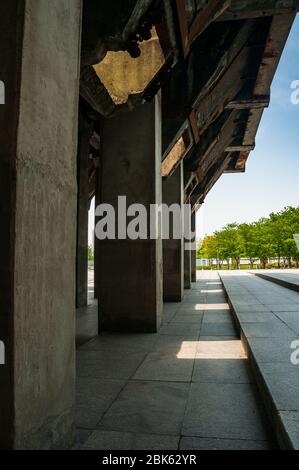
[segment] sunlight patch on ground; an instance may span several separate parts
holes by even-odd
[[[225,359],[234,359],[236,360],[247,359],[247,355],[243,346],[241,340],[206,341],[202,340],[203,341],[183,341],[181,345],[180,349],[176,356],[179,359]]]
[[[247,356],[241,340],[227,340],[225,341],[198,341],[196,359],[234,359],[238,360],[243,359],[247,359]]]
[[[193,359],[195,358],[197,353],[197,349],[198,341],[183,341],[181,345],[180,349],[176,357],[179,359]]]
[[[223,290],[221,289],[204,289],[199,291],[202,293],[223,293]]]
[[[196,304],[195,309],[196,310],[228,310],[230,309],[228,304],[226,303],[213,303],[209,304],[203,303],[205,304]]]

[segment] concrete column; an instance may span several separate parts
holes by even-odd
[[[89,184],[88,165],[90,145],[89,141],[91,136],[92,128],[91,124],[84,120],[85,119],[80,115],[79,124],[78,157],[77,158],[77,179],[78,185],[77,208],[77,246],[76,269],[76,304],[77,308],[87,306],[88,290],[88,222],[89,200]]]
[[[191,280],[192,282],[196,282],[196,250],[192,250],[190,255],[191,257]],[[196,212],[194,211],[191,216],[191,227],[192,233],[195,233],[196,231]]]
[[[96,240],[97,250],[96,264],[97,292],[99,300],[99,331],[157,332],[161,321],[163,304],[162,299],[162,240],[149,238],[132,240],[127,238],[126,233],[119,233],[116,226],[116,239]],[[111,204],[116,210],[116,224],[121,213],[117,209],[119,196],[126,196],[126,205],[141,204],[149,211],[151,204],[161,204],[161,104],[159,94],[154,100],[126,114],[120,114],[114,118],[105,120],[102,127],[101,178],[98,178],[98,187],[97,202]],[[129,222],[133,217],[127,217]]]
[[[184,288],[187,289],[191,289],[191,250],[187,249],[184,249]]]
[[[183,238],[179,239],[174,239],[172,236],[172,218],[170,218],[170,238],[163,240],[163,297],[165,302],[178,302],[182,300],[184,293],[184,243]],[[183,166],[181,163],[170,177],[163,181],[163,203],[169,207],[173,204],[178,204],[182,206],[183,202]]]
[[[97,262],[98,254],[98,244],[96,243],[96,239],[94,239],[94,299],[96,299],[98,298],[97,289],[98,281],[97,283],[97,278],[98,260]],[[95,198],[95,208],[97,205],[97,198]]]
[[[0,339],[5,345],[5,365],[0,365],[0,448],[32,449],[56,447],[65,447],[71,444],[73,424],[74,388],[74,356],[75,263],[76,245],[76,155],[78,100],[78,79],[80,44],[81,0],[26,1],[12,0],[0,3],[0,16],[1,20],[0,43],[1,80],[5,83],[5,104],[0,106],[0,217],[1,221],[0,242],[1,271],[0,296]]]
[[[100,278],[99,277],[99,271],[100,247],[100,243],[97,242],[96,234],[94,231],[94,298],[98,300],[98,290]],[[99,164],[96,170],[95,189],[95,209],[101,202],[102,195],[101,192],[101,180],[102,182],[101,173],[101,157],[99,160]],[[95,215],[94,225],[95,227],[98,219]]]

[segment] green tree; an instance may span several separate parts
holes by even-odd
[[[197,256],[200,258],[208,259],[210,267],[213,261],[213,260],[217,258],[217,248],[216,237],[213,235],[209,236],[206,236],[200,243],[200,245],[197,252]]]
[[[227,260],[228,268],[230,270],[230,258],[238,269],[240,268],[240,260],[242,252],[242,243],[239,231],[239,226],[235,223],[231,223],[233,224],[229,224],[220,231],[216,232],[215,233],[217,241],[218,250],[219,258]]]
[[[88,246],[88,260],[90,261],[94,260],[94,255],[93,251],[92,246]]]
[[[239,225],[240,245],[241,243],[242,256],[249,259],[250,263],[250,268],[253,269],[255,263],[258,259],[258,243],[256,235],[256,228],[254,224],[243,223]]]
[[[231,259],[234,267],[240,268],[240,261],[241,257],[249,258],[251,268],[253,268],[254,262],[259,259],[263,268],[266,268],[269,259],[274,257],[278,258],[279,266],[282,258],[285,265],[292,267],[294,260],[299,267],[299,253],[294,238],[294,234],[299,233],[299,207],[287,207],[279,212],[270,214],[268,218],[263,218],[251,224],[229,224],[212,235],[206,236],[200,244],[198,251],[198,256],[208,259],[210,263],[217,258],[219,268],[225,259],[226,260],[229,268]]]
[[[263,218],[254,224],[255,236],[256,237],[257,249],[256,253],[261,263],[262,268],[265,269],[269,258],[275,255],[275,249],[273,245],[271,236],[270,223],[269,219]]]

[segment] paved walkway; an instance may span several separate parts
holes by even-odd
[[[165,304],[163,326],[158,334],[103,334],[81,346],[77,352],[77,447],[85,449],[239,449],[267,449],[275,446],[264,412],[261,406],[245,352],[234,327],[231,315],[218,274],[209,272],[201,274],[199,279],[186,294],[183,303]]]
[[[251,271],[256,275],[266,280],[273,282],[277,284],[295,291],[299,293],[299,270],[285,270],[279,269],[281,270],[275,270]]]
[[[226,272],[222,271],[221,276],[244,340],[250,354],[260,392],[268,409],[268,414],[272,421],[272,426],[275,431],[281,447],[299,449],[299,364],[291,362],[291,354],[295,352],[295,348],[299,349],[299,294],[293,291],[262,279],[247,272]],[[299,352],[294,357],[299,361]]]

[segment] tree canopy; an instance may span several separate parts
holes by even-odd
[[[268,218],[263,218],[255,222],[239,224],[233,223],[229,224],[212,235],[206,236],[199,244],[197,252],[198,257],[207,259],[211,262],[213,260],[217,260],[219,267],[225,260],[230,265],[230,260],[235,267],[240,268],[240,258],[248,258],[252,269],[254,263],[259,260],[264,268],[270,258],[274,258],[278,259],[278,265],[282,262],[291,268],[293,259],[298,267],[299,259],[299,254],[296,243],[294,238],[294,234],[299,233],[299,206],[297,207],[287,207],[283,210],[279,212],[270,214]]]

